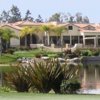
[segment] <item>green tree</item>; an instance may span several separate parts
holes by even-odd
[[[61,16],[61,14],[60,13],[56,13],[52,15],[49,19],[50,23],[52,21],[61,22],[61,18],[60,20]]]
[[[51,44],[49,42],[49,37],[51,32],[52,34],[54,25],[49,25],[51,24],[47,25],[43,25],[40,27],[41,33],[42,31],[45,35],[45,44],[47,45]]]
[[[8,48],[8,44],[9,44],[11,38],[19,38],[13,33],[15,32],[7,28],[1,28],[0,31],[0,55],[2,55],[3,43],[3,39],[6,43],[6,50]]]
[[[38,18],[34,21],[39,22],[43,22],[43,20],[41,16],[42,15],[38,15]]]
[[[8,28],[4,28],[3,31],[2,38],[6,43],[6,47],[5,48],[7,49],[10,42],[10,39],[13,38],[17,38],[18,40],[18,36],[15,35],[14,31],[13,31]]]
[[[90,23],[89,19],[86,15],[84,18],[83,16],[83,23]]]
[[[56,26],[53,28],[53,32],[58,36],[58,41],[60,42],[61,50],[62,50],[63,43],[62,38],[62,33],[67,31],[67,28],[64,26]],[[60,36],[60,40],[59,38]]]
[[[4,22],[9,22],[9,18],[10,18],[9,14],[9,10],[8,12],[4,10],[3,12],[2,10],[1,17],[1,21]]]
[[[23,20],[21,18],[21,13],[18,7],[14,5],[13,5],[11,9],[10,10],[10,21],[11,23],[14,22],[12,23]]]
[[[27,10],[26,13],[24,20],[25,21],[33,21],[34,18],[31,16],[31,14],[30,10]]]
[[[79,23],[83,23],[83,19],[82,14],[78,12],[77,14],[76,12],[76,22]]]
[[[20,32],[20,36],[21,38],[25,37],[25,47],[27,47],[27,35],[29,34],[30,30],[30,28],[26,26],[27,27],[23,27],[23,28]]]

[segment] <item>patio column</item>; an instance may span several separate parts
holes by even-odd
[[[98,48],[98,35],[96,35],[96,45]]]
[[[80,36],[78,36],[78,45],[80,42]]]
[[[70,45],[72,45],[72,36],[70,34]]]
[[[96,37],[95,36],[94,39],[94,49],[97,45],[96,46],[97,42]]]
[[[85,36],[83,34],[83,46],[85,46]]]
[[[48,40],[47,42],[49,43],[47,43],[49,47],[50,42],[49,33],[47,34]]]

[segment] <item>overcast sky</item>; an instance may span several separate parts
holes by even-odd
[[[18,6],[18,7],[22,13],[23,16],[28,8],[31,12],[34,18],[36,18],[39,13],[44,19],[47,18],[53,14],[53,13],[58,12],[63,12],[65,13],[70,12],[73,16],[76,12],[80,12],[84,15],[83,16],[87,15],[90,19],[91,23],[92,22],[100,23],[100,0],[0,0],[0,13],[2,10],[6,10],[10,9],[13,4]]]

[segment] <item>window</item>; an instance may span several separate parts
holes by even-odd
[[[69,30],[73,30],[73,26],[69,26],[68,28]]]

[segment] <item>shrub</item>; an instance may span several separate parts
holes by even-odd
[[[81,55],[84,56],[92,56],[92,51],[88,50],[84,50],[84,52],[83,50]]]
[[[78,57],[79,56],[75,53],[71,53],[73,54],[67,54],[67,58],[73,59],[72,58]]]
[[[57,59],[57,61],[52,59],[53,60],[45,61],[46,62],[42,61],[37,63],[36,60],[34,64],[33,63],[33,68],[32,66],[28,67],[28,72],[29,70],[28,74],[29,72],[29,77],[30,77],[33,84],[37,89],[38,90],[40,91],[38,92],[47,93],[52,89],[57,93],[60,92],[60,85],[63,79],[63,75],[61,67],[61,65]]]
[[[62,52],[57,54],[59,58],[60,57],[64,57],[63,53]]]
[[[12,54],[17,50],[13,49],[8,49],[4,52],[7,53]]]
[[[99,51],[95,51],[93,54],[93,56],[99,56],[100,54],[100,52]]]
[[[36,59],[37,58],[41,58],[42,55],[40,54],[35,54]]]
[[[81,50],[83,49],[77,49],[73,52],[79,57],[81,54]]]
[[[76,93],[77,93],[77,92],[81,87],[80,82],[76,79],[70,79],[72,80],[68,79],[70,80],[63,80],[63,81],[61,85],[61,93],[62,93],[66,94],[65,93],[69,94],[72,93],[70,94]]]
[[[66,79],[67,79],[67,80],[72,78],[76,76],[77,76],[78,73],[80,68],[78,67],[80,66],[71,65],[69,66],[66,62],[62,64],[58,59],[50,59],[45,61],[40,59],[36,59],[35,58],[34,63],[26,64],[22,64],[24,63],[19,64],[16,68],[16,72],[8,73],[6,74],[6,78],[7,82],[8,82],[19,92],[28,92],[29,89],[33,87],[35,87],[38,91],[43,93],[47,93],[52,89],[56,92],[54,93],[58,93],[62,92],[60,90],[60,86],[63,80]]]
[[[14,68],[14,72],[10,72],[9,74],[9,72],[5,74],[5,78],[9,85],[11,85],[11,87],[13,87],[16,91],[21,92],[28,92],[28,91],[31,86],[30,82],[27,78],[27,74],[24,67],[22,67],[19,65],[18,64],[16,68]],[[14,65],[13,67],[15,67]]]
[[[0,92],[11,92],[12,90],[8,87],[0,87]]]

